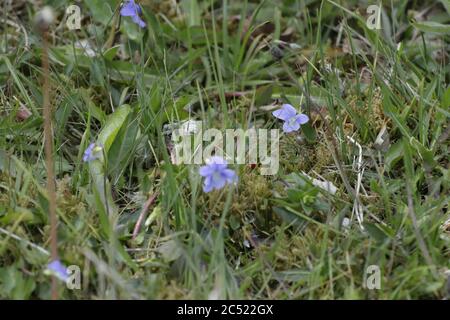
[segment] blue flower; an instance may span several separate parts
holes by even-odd
[[[96,145],[95,143],[91,143],[85,151],[83,155],[83,160],[84,162],[88,162],[99,158],[100,156],[101,147]]]
[[[299,130],[301,125],[307,123],[309,120],[308,116],[304,114],[297,114],[296,109],[292,105],[288,104],[283,104],[281,109],[277,110],[272,113],[275,117],[284,121],[283,127],[283,131],[286,133]]]
[[[59,279],[65,282],[68,280],[69,276],[68,272],[65,266],[58,260],[55,260],[53,261],[47,265],[47,269],[49,270],[51,274],[55,276]]]
[[[228,183],[232,183],[237,181],[237,177],[236,173],[232,170],[227,168],[227,162],[222,158],[218,156],[212,156],[207,162],[205,166],[200,167],[199,171],[200,175],[205,178],[203,186],[203,192],[209,192],[214,189],[218,190],[224,187]]]
[[[142,11],[142,10],[139,5],[134,2],[134,0],[128,0],[122,7],[120,11],[121,16],[131,16],[133,21],[137,24],[142,28],[146,27],[146,23],[141,19],[139,15]]]

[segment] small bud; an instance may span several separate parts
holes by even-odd
[[[36,14],[35,21],[36,26],[42,31],[47,31],[54,20],[54,14],[53,9],[49,6],[45,6]]]

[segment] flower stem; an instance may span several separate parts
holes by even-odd
[[[43,105],[44,127],[44,144],[47,175],[47,190],[49,205],[50,227],[50,234],[51,260],[54,261],[58,259],[57,240],[57,227],[56,204],[55,176],[54,172],[53,153],[52,118],[52,114],[50,102],[50,82],[48,48],[48,35],[47,31],[43,31],[43,38],[42,64],[43,70]],[[58,300],[57,280],[55,276],[52,276],[51,289],[51,296],[52,300]]]

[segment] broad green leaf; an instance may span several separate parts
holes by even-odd
[[[395,144],[391,145],[391,146],[387,152],[385,158],[385,167],[387,171],[388,171],[392,170],[393,166],[401,159],[403,152],[403,145],[400,141]]]
[[[131,107],[128,105],[124,105],[116,109],[114,113],[108,116],[105,126],[102,129],[97,139],[97,143],[103,146],[106,154],[107,153],[115,138],[131,110]]]
[[[127,119],[121,127],[108,153],[108,173],[112,175],[112,181],[115,185],[117,180],[120,177],[127,166],[130,159],[133,157],[135,148],[137,144],[136,140],[138,136],[139,129],[138,120],[130,114]]]
[[[265,105],[271,103],[271,101],[273,90],[273,85],[265,85],[267,86],[262,86],[256,89],[255,100],[255,102],[256,106],[260,106]]]
[[[123,21],[123,24],[121,28],[121,31],[126,34],[129,39],[134,41],[138,41],[143,37],[145,30],[145,29],[140,27],[135,23],[131,20],[131,17],[122,17]]]
[[[106,60],[111,61],[113,60],[117,53],[119,48],[120,48],[120,45],[116,45],[116,46],[110,48],[104,51],[103,56]]]
[[[104,169],[104,165],[103,161],[98,160],[94,160],[89,163],[89,168],[91,176],[95,199],[96,207],[99,216],[101,229],[105,237],[105,238],[109,238],[111,231],[112,233],[109,217],[117,213],[117,209],[114,203],[111,191],[111,187],[109,181],[105,175]]]
[[[104,25],[108,24],[111,19],[112,21],[112,19],[114,8],[111,7],[111,4],[107,3],[110,1],[100,0],[87,0],[89,1],[85,1],[85,3],[91,13],[94,20],[99,22],[103,24]]]
[[[162,243],[157,249],[157,251],[161,254],[163,259],[167,262],[175,261],[177,259],[182,255],[183,251],[179,244],[176,240],[169,240],[167,241]]]
[[[427,21],[423,22],[417,22],[413,23],[414,27],[424,32],[440,33],[445,34],[450,34],[450,25],[446,25],[439,23],[431,21]]]
[[[448,87],[443,95],[441,105],[444,108],[450,108],[450,87]]]
[[[436,165],[436,161],[434,159],[434,155],[432,151],[421,144],[416,138],[412,137],[409,142],[410,142],[411,146],[417,151],[424,162],[425,166],[429,169],[433,168]]]
[[[312,143],[316,141],[316,132],[314,128],[312,127],[310,123],[304,124],[301,128],[308,142]]]

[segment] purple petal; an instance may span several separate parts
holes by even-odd
[[[214,171],[220,171],[226,168],[227,166],[227,162],[221,157],[217,156],[213,156],[207,160],[207,165],[211,167]]]
[[[289,133],[293,131],[297,131],[300,127],[300,124],[296,122],[292,122],[286,121],[283,125],[283,130],[285,133]]]
[[[226,160],[221,157],[217,156],[213,156],[207,160],[207,165],[200,167],[199,172],[201,176],[205,177],[203,187],[204,192],[209,192],[215,189],[218,190],[223,188],[227,183],[231,183],[237,180],[236,173],[232,170],[227,168],[227,164]]]
[[[141,14],[142,12],[142,10],[139,4],[135,4],[135,9],[136,9],[138,14]],[[134,3],[134,0],[130,0],[133,1]]]
[[[146,27],[146,23],[138,16],[140,15],[134,15],[133,17],[132,15],[132,20],[142,28],[145,28]]]
[[[123,16],[134,16],[138,14],[136,7],[137,6],[134,2],[133,0],[132,0],[128,2],[121,8],[120,13]]]
[[[221,171],[227,168],[227,164],[214,163],[210,165],[212,166],[212,168],[216,171]]]
[[[307,115],[303,114],[298,114],[295,119],[297,123],[301,125],[305,124],[309,121],[309,117]]]
[[[232,183],[236,181],[237,180],[237,176],[235,172],[233,170],[229,169],[225,169],[222,173],[228,183]]]
[[[95,143],[91,143],[85,151],[83,155],[83,161],[85,162],[90,161],[94,159],[96,159],[95,158],[92,153],[95,146]]]
[[[95,143],[90,143],[87,149],[86,148],[86,152],[90,153],[93,149],[95,145]]]
[[[226,166],[227,162],[227,161],[221,157],[219,156],[211,156],[213,157],[209,158],[209,163],[220,164],[225,164]]]
[[[67,280],[69,276],[66,268],[59,260],[55,260],[53,261],[47,265],[47,269],[48,269],[57,277],[63,281],[67,281]]]
[[[294,107],[289,104],[283,104],[281,108],[271,113],[277,118],[286,121],[291,118],[295,116],[297,113]]]
[[[215,175],[211,176],[211,183],[214,189],[222,189],[225,185],[227,181],[226,180],[221,174],[213,174]]]
[[[211,182],[211,176],[207,176],[209,177],[206,177],[204,182],[203,189],[204,192],[208,192],[212,191],[213,187],[213,186]]]
[[[205,165],[205,166],[200,167],[199,172],[200,175],[204,177],[208,176],[213,174],[214,170],[214,168],[213,167],[209,165]]]

